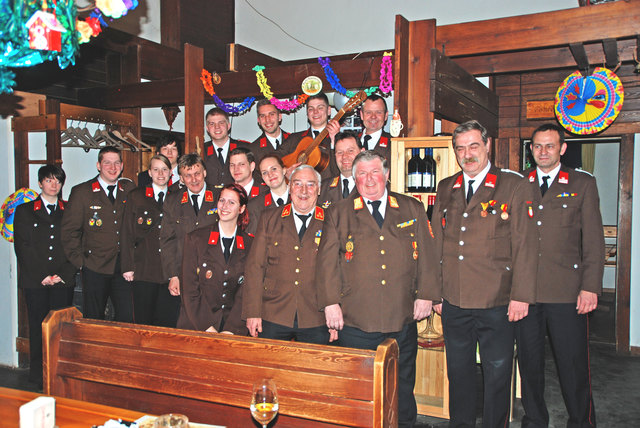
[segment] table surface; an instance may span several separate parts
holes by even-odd
[[[144,413],[66,398],[54,397],[56,401],[56,425],[60,428],[89,428],[95,425],[101,425],[110,419],[133,421],[143,417]],[[19,427],[19,410],[20,406],[44,394],[18,390],[0,387],[0,419],[3,427]]]

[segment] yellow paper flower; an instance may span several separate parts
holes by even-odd
[[[84,21],[77,20],[76,23],[76,29],[78,33],[78,42],[82,44],[83,43],[88,43],[93,33],[93,31],[90,25]]]
[[[96,7],[101,10],[104,15],[109,16],[115,19],[122,17],[127,12],[127,8],[122,0],[96,0]]]

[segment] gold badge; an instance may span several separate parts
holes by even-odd
[[[501,217],[503,220],[507,220],[509,217],[509,216],[508,212],[504,211],[501,213]]]
[[[416,260],[418,259],[418,250],[414,250],[413,255],[413,259]]]
[[[137,219],[137,223],[140,225],[142,225],[144,220],[142,219],[144,218],[140,217]]]
[[[97,219],[95,223],[97,227],[100,227],[102,225],[102,221],[101,219]]]
[[[207,280],[212,278],[212,272],[211,270],[207,270],[205,275]]]
[[[95,222],[95,219],[93,218],[92,217],[89,221],[89,226],[94,226]]]
[[[481,211],[480,215],[484,218],[485,216],[486,218],[488,214],[487,211],[483,211],[485,210]]]
[[[146,220],[146,224],[149,225],[153,224],[152,223],[152,219],[151,218],[147,218]]]

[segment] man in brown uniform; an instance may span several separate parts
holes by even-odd
[[[360,111],[360,115],[364,128],[360,138],[363,149],[375,151],[389,160],[390,155],[391,143],[390,139],[391,135],[382,129],[386,123],[388,116],[387,106],[384,98],[376,94],[372,94],[364,101]]]
[[[316,206],[320,179],[319,175],[310,165],[301,165],[293,171],[290,184],[291,203],[281,208],[264,211],[260,219],[255,238],[247,260],[242,317],[246,322],[250,335],[274,339],[289,340],[294,338],[298,341],[323,344],[328,343],[330,336],[324,324],[324,315],[319,311],[314,280],[316,268],[316,257],[324,225],[324,209]]]
[[[83,315],[88,318],[103,319],[108,298],[110,297],[114,306],[116,321],[133,322],[133,308],[131,287],[122,276],[120,261],[120,232],[127,194],[135,186],[131,180],[119,180],[123,165],[120,151],[114,147],[105,147],[99,151],[97,167],[99,173],[97,177],[73,187],[61,224],[62,242],[66,256],[73,265],[82,269],[83,299]]]
[[[336,134],[335,139],[335,148],[334,153],[337,165],[340,171],[338,176],[322,181],[320,200],[323,207],[327,209],[331,204],[347,198],[356,188],[352,172],[353,161],[357,155],[363,150],[358,141],[358,136],[352,131],[347,131]]]
[[[561,165],[560,158],[567,146],[564,140],[564,129],[549,123],[535,130],[532,137],[532,152],[538,167],[525,172],[533,195],[533,203],[539,239],[536,304],[529,307],[529,315],[516,324],[519,366],[522,379],[522,402],[525,412],[522,422],[522,427],[548,427],[549,417],[544,398],[545,334],[548,330],[562,391],[569,417],[567,427],[595,427],[596,423],[590,378],[588,342],[588,314],[597,307],[598,296],[601,292],[604,263],[604,240],[596,181],[590,174]]]
[[[414,426],[417,412],[413,390],[415,383],[415,361],[417,353],[417,333],[416,320],[424,319],[431,313],[432,301],[441,299],[433,273],[427,269],[428,260],[435,257],[434,243],[429,234],[426,213],[423,205],[413,198],[387,191],[386,184],[389,175],[386,159],[374,151],[366,151],[357,155],[352,165],[358,192],[328,208],[325,228],[319,250],[316,277],[319,307],[324,309],[327,327],[339,330],[340,345],[355,348],[374,349],[387,338],[395,338],[399,346],[398,390],[399,426]]]
[[[181,157],[178,164],[181,179],[188,188],[182,192],[171,192],[163,204],[163,214],[160,235],[160,243],[162,266],[165,277],[169,279],[169,292],[175,296],[180,295],[180,283],[179,276],[181,272],[184,240],[186,235],[193,230],[213,224],[218,219],[215,211],[217,198],[212,188],[205,186],[205,178],[207,174],[203,161],[197,154],[186,154]]]
[[[245,141],[236,140],[230,137],[231,125],[228,113],[216,107],[209,110],[206,115],[205,122],[206,130],[212,141],[204,142],[204,152],[203,157],[207,172],[206,183],[212,188],[233,182],[233,178],[230,173],[229,168],[229,153],[237,147],[244,147],[249,148],[250,144]]]
[[[255,159],[259,161],[267,154],[276,151],[280,154],[280,148],[285,140],[291,134],[282,130],[280,126],[282,121],[282,113],[268,99],[261,99],[256,105],[258,127],[264,132],[249,145],[249,148],[254,155]],[[262,181],[257,176],[256,181]],[[257,174],[253,174],[259,176],[259,170]]]
[[[453,148],[462,171],[439,183],[432,221],[438,254],[435,265],[435,272],[442,287],[443,304],[436,306],[436,311],[441,312],[447,357],[451,427],[474,427],[476,420],[476,351],[478,344],[482,363],[484,383],[483,427],[504,427],[508,422],[510,399],[510,383],[514,343],[514,322],[526,317],[529,303],[535,303],[535,278],[537,246],[531,201],[530,190],[521,175],[507,170],[500,170],[489,162],[490,140],[484,127],[475,120],[458,125],[453,134]]]

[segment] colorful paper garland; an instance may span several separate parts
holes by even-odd
[[[232,115],[240,115],[245,113],[252,105],[255,100],[255,97],[246,97],[237,107],[226,103],[216,95],[213,86],[213,75],[204,68],[201,73],[201,80],[206,91],[212,96],[217,107]]]
[[[308,95],[304,94],[299,95],[287,100],[280,100],[274,97],[263,71],[265,67],[257,64],[252,70],[256,71],[256,75],[257,83],[263,96],[267,99],[281,111],[286,111],[291,112],[296,110],[306,103],[307,98],[308,100]]]

